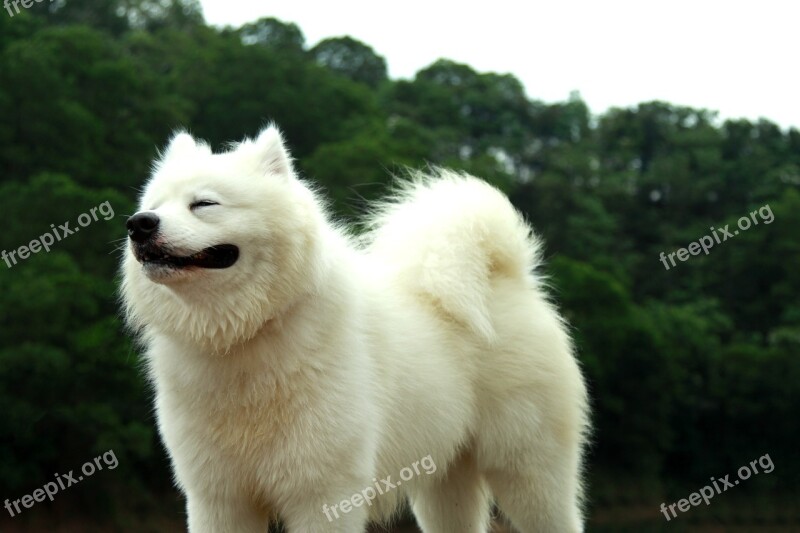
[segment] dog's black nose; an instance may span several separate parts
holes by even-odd
[[[151,212],[143,212],[132,215],[127,221],[126,225],[129,237],[135,242],[142,243],[149,239],[157,230],[159,226],[160,220],[158,216]]]

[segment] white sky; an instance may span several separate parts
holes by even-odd
[[[349,35],[368,44],[387,60],[391,78],[413,78],[415,72],[442,57],[465,63],[482,72],[511,73],[522,81],[529,96],[547,102],[564,101],[572,90],[578,90],[594,114],[613,106],[627,106],[654,99],[719,111],[722,118],[766,118],[783,126],[800,127],[800,3],[795,0],[726,1],[706,0],[660,2],[619,0],[596,1],[552,0],[546,2],[526,0],[494,0],[475,2],[444,0],[389,2],[354,0],[284,0],[280,2],[251,0],[201,0],[207,22],[214,25],[240,25],[269,15],[299,25],[310,47],[325,37]]]

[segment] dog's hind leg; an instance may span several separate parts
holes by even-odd
[[[536,475],[527,475],[517,472],[504,472],[487,476],[500,510],[511,522],[517,532],[522,533],[552,532],[579,533],[583,531],[581,515],[575,496],[571,481],[568,477],[551,478],[553,472],[541,472]],[[568,475],[565,471],[564,476]]]
[[[497,432],[481,440],[482,451],[492,453],[479,455],[479,465],[499,509],[511,522],[518,533],[537,533],[541,532],[578,533],[583,531],[581,508],[581,436],[565,431],[560,436],[555,428],[551,428],[543,434],[534,430],[527,439],[518,434],[516,439],[502,440],[496,438]]]
[[[490,496],[485,481],[480,474],[471,455],[465,453],[451,465],[443,478],[427,481],[416,485],[409,491],[413,512],[423,533],[486,533],[489,527],[490,517]]]

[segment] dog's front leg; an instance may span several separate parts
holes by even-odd
[[[189,533],[266,533],[268,524],[268,518],[267,514],[241,500],[229,499],[224,499],[218,496],[213,498],[189,494],[187,498],[187,506]]]
[[[284,511],[283,519],[288,533],[326,532],[337,533],[359,533],[365,531],[368,520],[367,506],[363,504],[355,507],[350,500],[342,507],[342,498],[331,497],[327,498],[300,501]],[[324,501],[329,503],[319,503]]]

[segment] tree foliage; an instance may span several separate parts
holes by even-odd
[[[387,79],[387,68],[385,60],[374,52],[371,47],[350,37],[326,38],[313,47],[309,52],[316,62],[354,81],[366,84],[372,88],[376,88]]]

